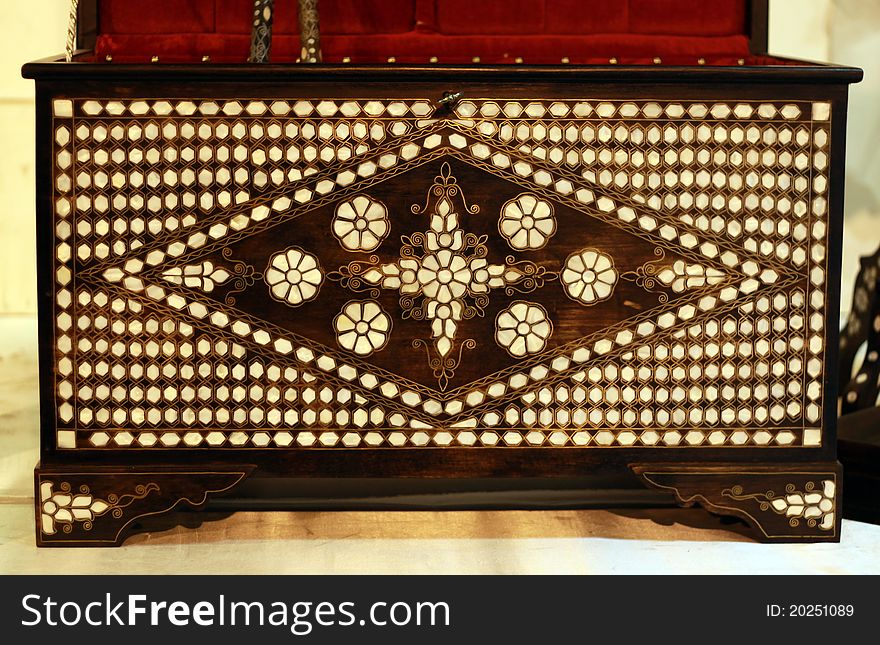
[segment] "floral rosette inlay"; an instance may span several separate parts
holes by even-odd
[[[323,279],[323,274],[315,256],[297,247],[292,247],[271,257],[263,279],[270,286],[272,297],[293,306],[299,305],[316,297]]]
[[[512,248],[517,250],[538,249],[542,248],[556,231],[556,222],[551,204],[528,193],[524,193],[505,203],[502,209],[499,225],[499,231],[505,237]]]
[[[352,199],[341,203],[336,210],[332,226],[333,233],[346,250],[367,252],[375,250],[387,235],[390,229],[386,207],[380,202],[365,195],[358,195]]]
[[[499,313],[496,319],[495,339],[498,344],[514,357],[520,357],[542,351],[546,346],[548,340],[552,333],[552,324],[548,318],[546,310],[540,304],[524,301],[515,301],[510,307]]]
[[[576,253],[569,255],[565,262],[561,277],[564,288],[569,297],[585,304],[591,304],[610,298],[618,278],[611,256],[595,249],[588,248]]]
[[[418,280],[421,284],[423,294],[428,298],[443,303],[448,303],[463,296],[467,291],[473,277],[469,264],[468,259],[447,249],[442,249],[438,252],[424,257],[418,272]]]
[[[390,316],[384,312],[379,304],[373,301],[349,301],[334,319],[334,327],[337,334],[337,340],[340,346],[362,356],[366,356],[382,349],[387,344],[392,324]]]

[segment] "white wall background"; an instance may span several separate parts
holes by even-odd
[[[21,63],[64,51],[69,0],[28,0],[24,2],[1,0],[3,21],[0,30],[0,313],[33,313],[36,309],[34,206],[34,148],[33,83],[20,78]]]
[[[846,193],[846,211],[844,235],[843,284],[841,302],[843,311],[849,311],[852,294],[851,284],[858,269],[858,257],[874,252],[880,242],[880,14],[880,0],[833,0],[828,25],[828,36],[831,59],[863,67],[865,74],[864,80],[851,88],[848,121]]]
[[[865,69],[865,82],[852,87],[849,120],[843,307],[847,310],[858,256],[872,252],[880,242],[880,75],[880,0],[770,0],[770,51],[775,54],[854,65]],[[25,2],[2,0],[3,26],[0,38],[0,212],[0,314],[29,314],[35,312],[34,197],[34,150],[32,84],[20,78],[20,65],[26,61],[63,51],[69,0],[29,0]]]

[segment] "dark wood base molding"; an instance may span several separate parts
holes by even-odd
[[[143,530],[143,520],[170,513],[178,508],[201,509],[211,497],[230,492],[248,476],[252,467],[159,468],[153,467],[138,468],[65,466],[44,468],[38,464],[35,473],[36,539],[38,546],[120,546],[128,536]],[[170,525],[176,524],[170,516]]]
[[[222,508],[227,512],[249,507],[241,501],[252,496],[239,487],[255,468],[251,465],[221,465],[203,468],[130,466],[118,467],[61,466],[35,468],[36,534],[38,546],[118,546],[135,533],[169,528],[181,524],[191,525],[195,516],[172,513],[176,510],[201,510],[211,500],[235,494]],[[699,505],[716,515],[739,517],[751,527],[755,538],[765,542],[837,542],[840,538],[842,471],[837,461],[799,464],[758,464],[638,463],[629,465],[634,475],[651,489],[672,493],[670,500],[684,507]],[[354,500],[332,493],[317,505],[314,499],[298,501],[303,510],[318,508],[363,509],[412,510],[412,500],[364,497]],[[466,493],[460,506],[453,499],[438,505],[435,501],[426,506],[445,509],[474,508],[473,491]],[[497,495],[476,508],[513,508],[497,501]],[[585,508],[591,505],[570,502],[561,506]],[[456,485],[449,484],[449,497],[456,498]]]
[[[748,523],[762,542],[803,542],[826,541],[836,542],[840,540],[840,524],[841,468],[838,462],[797,464],[787,469],[779,465],[741,464],[708,465],[694,464],[632,464],[632,469],[648,486],[673,492],[679,505],[689,507],[698,504],[714,514],[736,516]]]

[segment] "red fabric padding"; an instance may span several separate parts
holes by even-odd
[[[385,62],[392,56],[399,63],[428,63],[433,56],[441,63],[471,63],[476,56],[483,64],[514,63],[518,59],[527,64],[560,64],[565,57],[572,64],[607,64],[612,57],[620,64],[652,64],[658,56],[663,64],[694,65],[702,58],[705,64],[737,64],[739,58],[751,63],[745,36],[711,38],[624,35],[558,36],[439,36],[415,33],[394,35],[327,35],[322,41],[325,62],[342,62],[344,58],[353,63]],[[214,62],[241,62],[246,59],[249,46],[249,37],[245,35],[145,36],[123,35],[101,35],[95,51],[100,61],[109,53],[115,62],[147,62],[155,55],[163,62],[183,62],[199,60],[206,55]],[[272,60],[276,62],[294,62],[299,55],[300,45],[298,36],[281,35],[273,39]]]
[[[746,34],[746,0],[503,0],[320,0],[322,34],[402,33],[413,31],[434,31],[448,35],[485,34],[517,34],[634,33],[700,36]],[[248,34],[251,26],[252,0],[99,0],[100,34],[160,34],[193,33]],[[277,0],[275,4],[274,32],[278,34],[298,34],[297,0]]]
[[[215,31],[215,0],[164,0],[152,3],[128,0],[100,0],[99,11],[99,30],[101,34],[154,34],[203,33]]]
[[[415,0],[415,18],[416,22],[415,29],[421,32],[431,32],[436,31],[437,27],[436,18],[436,0]]]
[[[588,1],[589,10],[585,11],[585,0],[547,0],[545,19],[545,29],[547,33],[568,34],[626,33],[630,30],[628,26],[629,4],[626,0],[592,0]]]
[[[745,0],[370,0],[320,0],[323,57],[325,62],[384,63],[393,58],[400,63],[473,63],[494,64],[522,62],[526,64],[607,64],[613,59],[622,64],[728,65],[767,64],[774,59],[749,56]],[[247,59],[253,0],[99,0],[100,30],[94,58],[119,62],[146,62],[158,55],[160,62],[193,62],[208,56],[212,62],[243,63]],[[300,54],[296,0],[276,0],[272,62],[294,62]]]
[[[463,0],[436,0],[438,32],[450,35],[473,34],[539,34],[544,32],[544,0],[506,0],[502,2]]]
[[[398,33],[412,31],[415,23],[413,0],[319,0],[320,27],[322,34],[345,34]],[[213,0],[216,4],[216,32],[223,34],[250,34],[253,0]],[[297,4],[295,0],[276,0],[272,34],[299,34]]]
[[[629,31],[633,33],[678,35],[693,35],[712,36],[745,33],[746,27],[746,3],[742,0],[629,0]]]

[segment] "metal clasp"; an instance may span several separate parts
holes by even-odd
[[[446,91],[448,92],[444,92],[443,96],[437,101],[440,106],[445,107],[450,107],[450,108],[456,104],[462,96],[462,92],[450,92]]]

